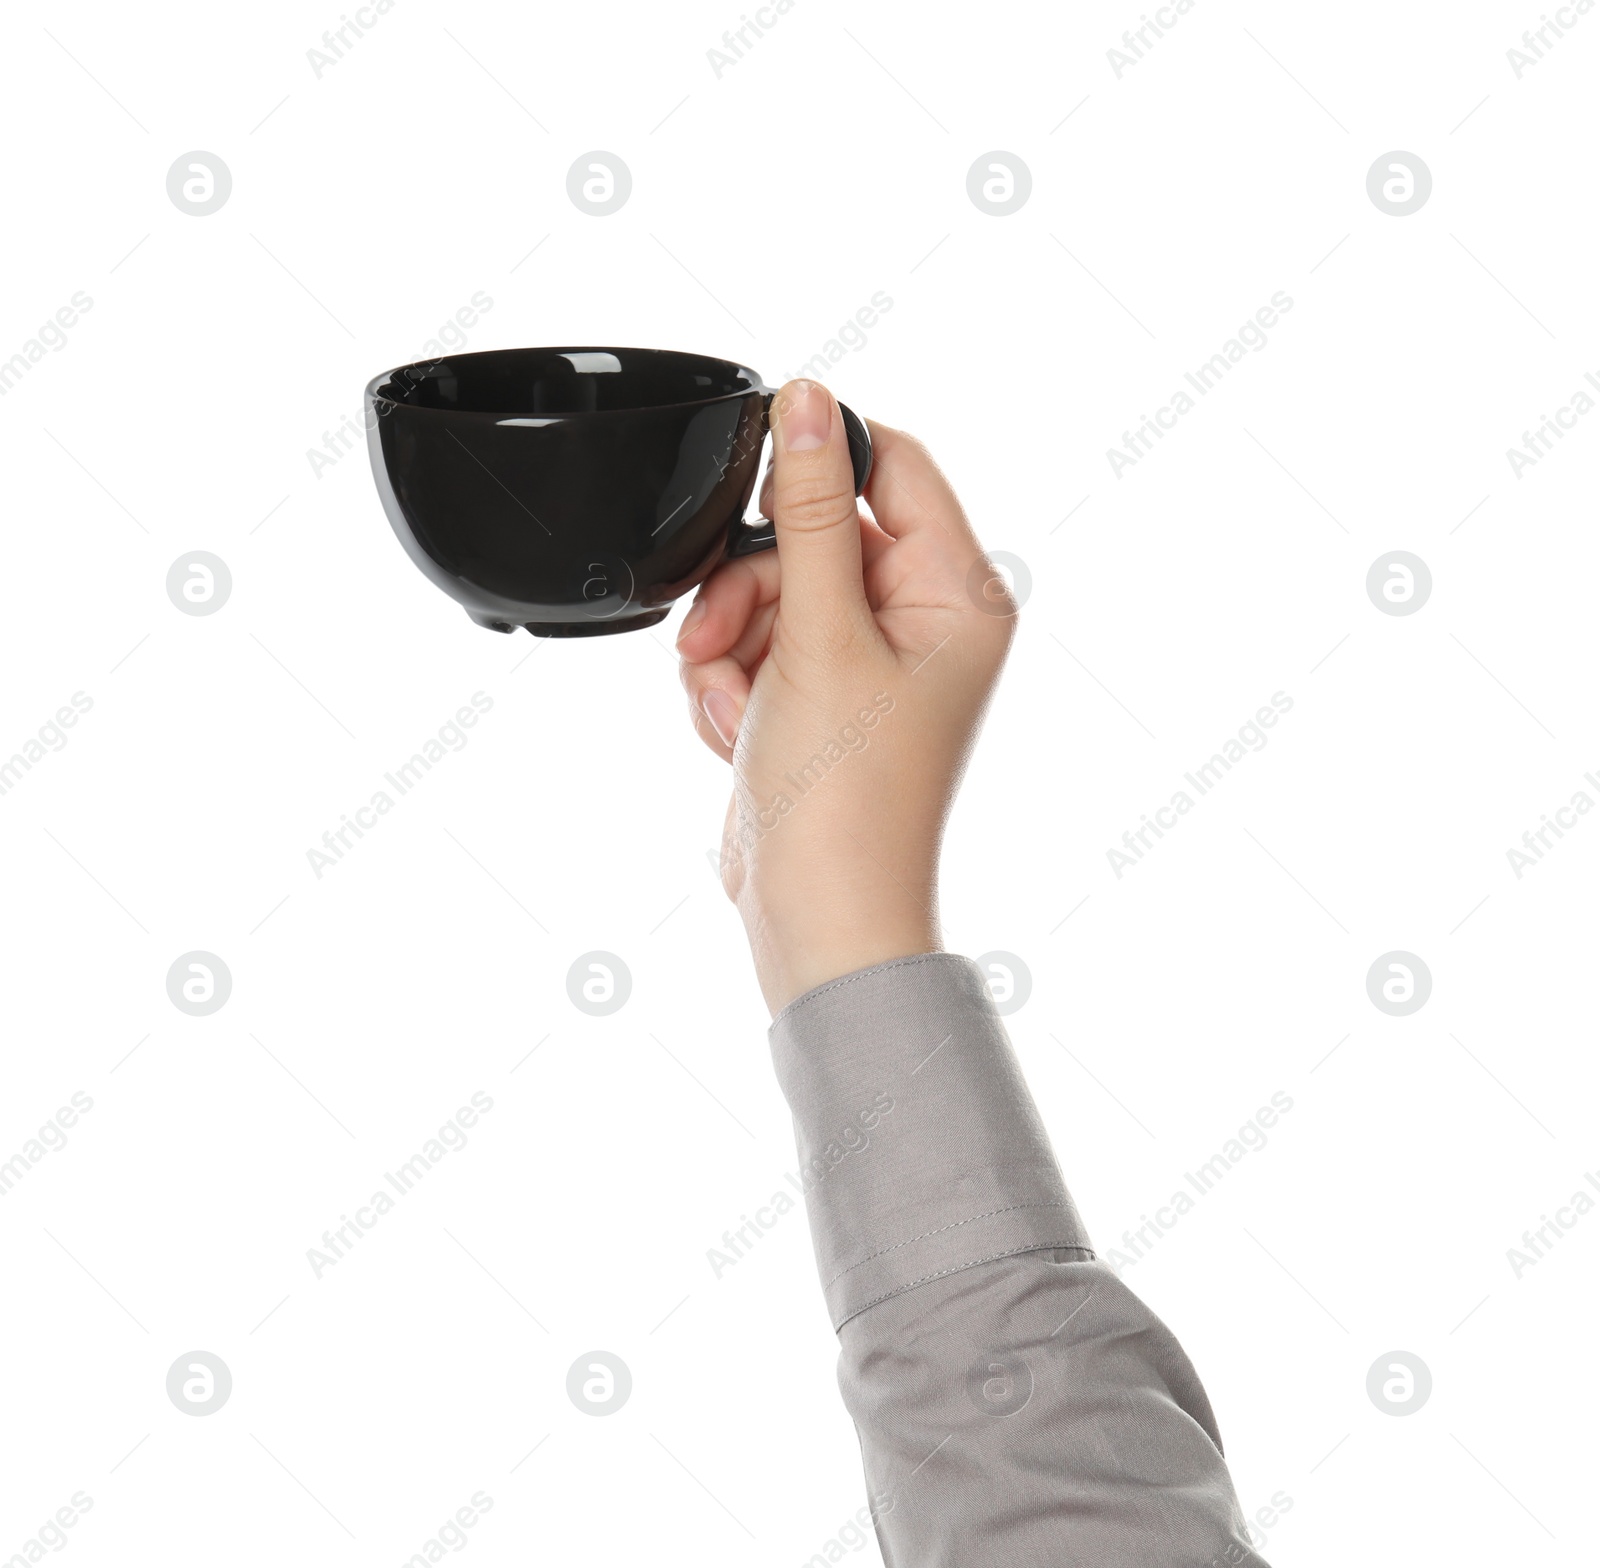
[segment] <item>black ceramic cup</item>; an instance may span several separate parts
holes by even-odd
[[[773,546],[773,524],[748,525],[743,518],[758,477],[773,392],[755,372],[731,362],[681,352],[620,348],[526,348],[462,354],[399,368],[376,377],[366,388],[366,420],[374,478],[391,525],[416,565],[481,625],[506,633],[521,625],[538,636],[590,636],[644,628],[663,620],[672,601],[695,588],[721,560]],[[859,495],[871,470],[871,444],[862,421],[841,405]]]

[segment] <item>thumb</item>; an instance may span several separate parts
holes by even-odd
[[[773,481],[773,516],[782,576],[782,612],[789,628],[803,637],[815,630],[834,633],[861,629],[873,623],[863,581],[860,529],[848,441],[835,400],[823,385],[807,380],[789,381],[775,396],[770,410],[774,436]]]

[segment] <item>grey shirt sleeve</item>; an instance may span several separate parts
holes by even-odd
[[[1195,1371],[1172,1334],[1093,1252],[982,976],[970,959],[941,953],[897,960],[832,981],[799,997],[774,1019],[770,1040],[779,1079],[795,1119],[800,1168],[825,1299],[841,1344],[840,1385],[861,1443],[871,1511],[887,1568],[1065,1568],[1267,1567],[1253,1548],[1226,1468],[1216,1423]]]

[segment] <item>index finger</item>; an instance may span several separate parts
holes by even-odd
[[[949,482],[922,442],[907,433],[868,419],[867,423],[873,446],[873,467],[864,494],[880,527],[894,539],[925,535],[966,556],[979,548],[968,519]]]

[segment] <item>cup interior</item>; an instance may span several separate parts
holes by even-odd
[[[378,397],[409,407],[526,418],[562,416],[587,413],[618,413],[697,403],[758,391],[762,385],[756,373],[733,363],[682,352],[617,348],[506,349],[455,356],[396,369],[373,389]]]

